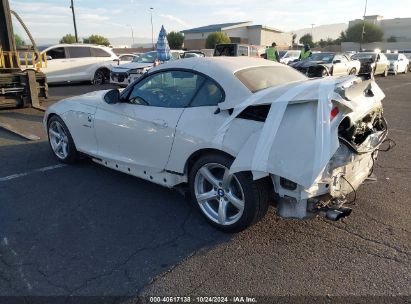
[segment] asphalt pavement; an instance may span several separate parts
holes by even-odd
[[[45,133],[41,125],[42,113],[32,109],[0,111],[0,118],[42,137],[38,142],[28,142],[0,129],[0,296],[26,295],[57,296],[93,295],[104,296],[166,295],[283,296],[411,296],[411,203],[411,100],[411,74],[376,78],[386,95],[384,102],[385,114],[390,126],[389,137],[396,142],[396,148],[386,153],[380,153],[375,170],[378,182],[364,185],[357,191],[357,198],[352,215],[341,222],[330,222],[320,218],[304,221],[279,219],[272,209],[262,222],[239,234],[225,234],[211,228],[189,202],[177,192],[105,168],[86,160],[74,166],[61,166],[54,158],[48,146]],[[84,85],[50,87],[50,100],[45,105],[65,97],[96,90],[94,86]]]

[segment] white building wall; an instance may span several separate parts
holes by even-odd
[[[392,19],[380,20],[379,24],[384,33],[384,38],[385,40],[392,36],[396,37],[398,42],[405,41],[411,41],[411,18],[395,18],[397,19]]]
[[[259,28],[248,28],[248,38],[249,44],[256,45],[262,45],[261,41],[262,41],[261,29]]]
[[[226,34],[230,37],[238,37],[244,39],[248,39],[248,31],[247,27],[239,27],[237,28],[225,30],[222,30],[222,32]]]
[[[189,40],[196,39],[206,39],[210,33],[211,32],[205,32],[203,33],[185,33],[184,35],[185,39]]]

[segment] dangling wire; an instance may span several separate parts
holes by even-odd
[[[344,175],[341,175],[341,179],[342,177],[348,184],[352,189],[354,194],[354,198],[349,202],[348,202],[344,205],[351,205],[355,203],[353,202],[355,202],[357,198],[357,194],[355,189],[350,182],[346,179]]]

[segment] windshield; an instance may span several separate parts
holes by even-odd
[[[38,51],[42,52],[43,51],[47,48],[51,46],[52,45],[44,45],[40,46],[37,46]]]
[[[400,55],[397,54],[385,54],[389,61],[390,60],[398,60],[398,56]]]
[[[283,85],[292,82],[305,80],[308,78],[296,70],[285,66],[263,66],[261,67],[257,67],[244,69],[236,72],[235,76],[253,93],[260,90],[275,86]]]
[[[284,56],[287,52],[288,51],[279,51],[279,54],[280,58],[283,58]]]
[[[156,51],[152,51],[152,52],[145,53],[140,55],[132,60],[132,62],[143,63],[153,63],[157,56],[157,52]]]
[[[334,55],[333,53],[313,53],[308,59],[308,60],[313,61],[322,61],[327,63],[331,63],[333,61]]]
[[[376,54],[374,53],[357,53],[352,56],[352,59],[372,59],[374,61],[376,57]]]

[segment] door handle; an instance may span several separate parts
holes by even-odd
[[[161,128],[166,128],[168,127],[168,123],[165,120],[161,119],[155,119],[151,122],[155,125]]]

